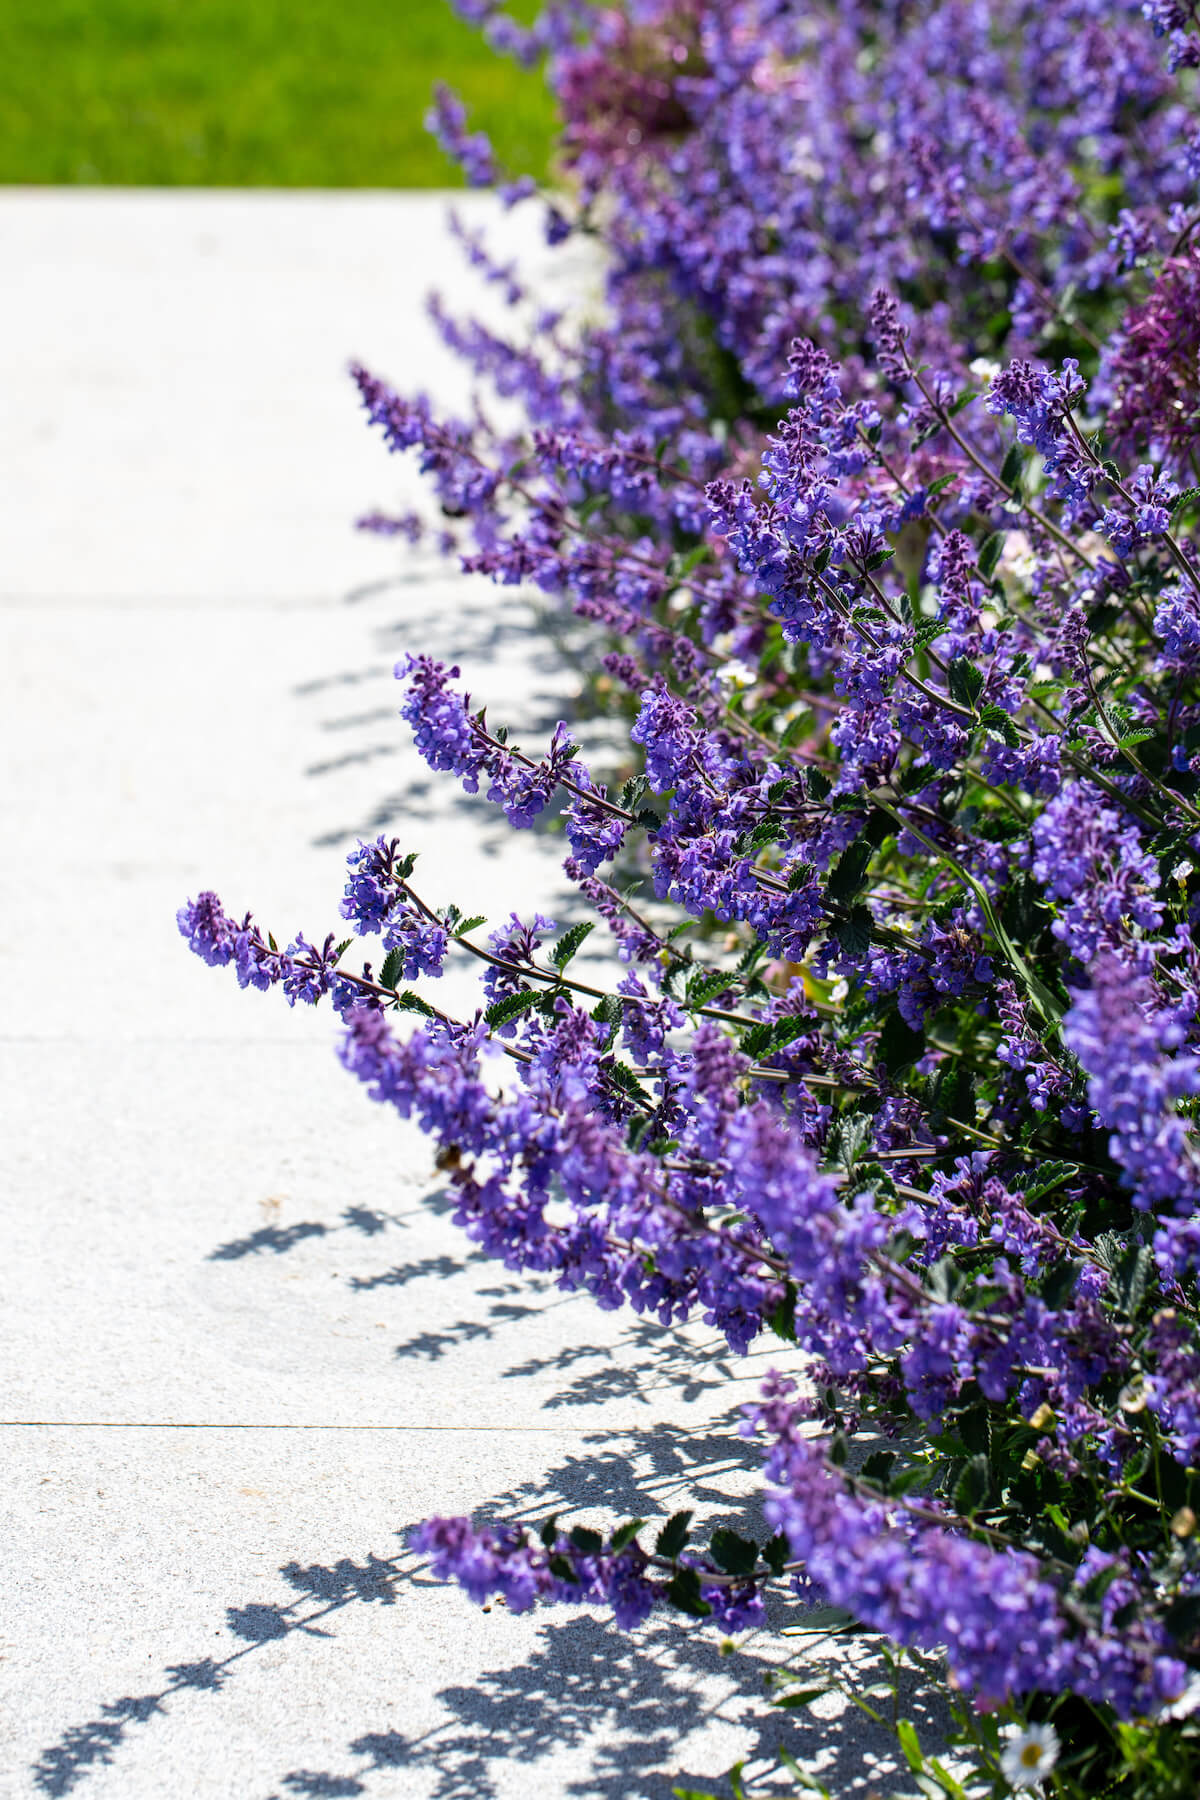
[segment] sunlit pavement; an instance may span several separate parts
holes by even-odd
[[[836,1794],[869,1787],[874,1745],[822,1704],[811,1722],[770,1711],[760,1686],[781,1645],[755,1638],[723,1660],[714,1633],[663,1617],[628,1639],[588,1610],[514,1617],[433,1582],[404,1544],[404,1529],[434,1511],[531,1519],[568,1507],[594,1522],[687,1504],[746,1528],[757,1460],[730,1423],[771,1351],[734,1363],[703,1327],[683,1338],[514,1275],[476,1256],[450,1222],[425,1140],[370,1102],[335,1062],[333,1018],[251,992],[187,955],[173,911],[203,886],[285,935],[334,927],[345,849],[384,830],[418,852],[429,895],[490,916],[564,907],[561,843],[551,835],[521,834],[418,763],[397,715],[393,663],[408,648],[459,660],[472,690],[532,743],[562,714],[574,678],[531,626],[530,604],[350,528],[361,511],[410,503],[421,489],[367,430],[344,370],[349,356],[457,404],[466,385],[422,316],[426,288],[475,304],[437,196],[30,192],[0,195],[0,507],[4,764],[0,914],[5,1125],[0,1140],[2,1441],[6,1509],[0,1794],[113,1797],[352,1795],[449,1800],[520,1794],[667,1800],[673,1784],[709,1786],[738,1757],[766,1770],[781,1739],[813,1761]],[[534,219],[502,227],[539,257]]]

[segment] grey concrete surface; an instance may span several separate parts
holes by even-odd
[[[6,1116],[0,1147],[0,1410],[4,1476],[0,1795],[281,1800],[292,1795],[448,1800],[523,1794],[666,1800],[675,1781],[712,1785],[737,1757],[764,1771],[785,1738],[847,1795],[869,1785],[882,1746],[831,1722],[788,1720],[762,1703],[761,1676],[780,1651],[765,1635],[723,1659],[712,1633],[655,1620],[629,1640],[590,1613],[486,1614],[432,1580],[404,1545],[404,1529],[434,1510],[537,1519],[557,1505],[597,1520],[686,1503],[735,1523],[754,1518],[755,1458],[731,1422],[770,1353],[734,1361],[703,1327],[672,1335],[484,1262],[453,1228],[421,1136],[372,1105],[334,1063],[332,1018],[251,993],[187,956],[172,917],[182,898],[208,885],[282,934],[334,925],[342,855],[358,835],[389,829],[420,853],[429,892],[491,913],[562,906],[561,846],[549,835],[521,835],[418,763],[397,718],[392,663],[409,647],[446,653],[530,741],[565,710],[572,677],[530,630],[529,601],[464,581],[348,528],[357,512],[419,491],[366,431],[342,369],[348,353],[455,400],[463,382],[424,324],[420,298],[431,281],[467,293],[437,197],[71,193],[0,194],[0,456],[3,787],[0,791],[0,1071]]]

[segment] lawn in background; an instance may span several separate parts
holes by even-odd
[[[544,174],[554,115],[542,78],[488,52],[478,33],[457,20],[445,0],[0,0],[0,182],[234,186],[422,187],[456,185],[458,174],[421,127],[434,81],[444,79],[462,95],[508,165]]]

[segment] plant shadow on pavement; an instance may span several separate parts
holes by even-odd
[[[411,749],[411,730],[398,715],[403,697],[393,669],[406,653],[426,653],[462,669],[462,685],[533,754],[540,755],[557,720],[573,715],[575,684],[560,652],[545,646],[545,632],[534,628],[529,595],[502,597],[478,577],[465,577],[442,565],[425,565],[347,594],[346,603],[380,605],[398,591],[411,593],[403,616],[373,625],[374,650],[360,665],[308,680],[293,690],[298,701],[316,701],[323,711],[313,724],[325,749],[304,769],[307,777],[322,780],[399,756],[404,763],[402,783],[349,804],[351,816],[313,836],[313,847],[331,848],[389,833],[401,835],[410,820],[427,825],[434,808],[448,818],[468,816],[480,848],[487,856],[501,856],[510,841],[510,828],[493,803],[465,793],[454,776],[432,774]],[[515,645],[521,649],[517,692],[513,691],[514,668],[505,655]]]
[[[598,1615],[545,1611],[534,1643],[517,1659],[437,1690],[441,1721],[411,1735],[393,1717],[367,1721],[330,1768],[292,1767],[276,1776],[270,1800],[291,1796],[392,1795],[386,1772],[406,1770],[405,1792],[434,1800],[477,1800],[512,1790],[504,1774],[564,1751],[576,1753],[554,1771],[557,1792],[587,1800],[669,1800],[674,1784],[725,1789],[718,1768],[690,1738],[719,1722],[731,1733],[750,1772],[771,1770],[780,1742],[801,1760],[819,1759],[822,1778],[837,1796],[860,1796],[893,1766],[887,1734],[856,1714],[841,1719],[772,1711],[762,1695],[762,1674],[785,1659],[781,1643],[764,1632],[747,1637],[732,1656],[721,1655],[719,1633],[669,1614],[656,1615],[631,1636]],[[419,1630],[417,1613],[432,1605],[464,1606],[405,1548],[391,1555],[344,1555],[326,1563],[285,1562],[278,1572],[291,1595],[274,1600],[246,1597],[226,1608],[225,1625],[237,1644],[224,1657],[169,1664],[154,1691],[101,1703],[95,1717],[69,1729],[42,1753],[33,1770],[34,1790],[51,1798],[73,1794],[95,1770],[114,1762],[134,1727],[167,1726],[172,1708],[191,1696],[220,1694],[246,1659],[284,1639],[302,1655],[301,1639],[336,1637],[336,1616],[364,1604],[398,1609],[395,1629]],[[701,1432],[658,1426],[618,1433],[596,1431],[550,1469],[479,1507],[477,1517],[535,1522],[552,1510],[670,1513],[685,1491],[709,1525],[725,1521],[761,1534],[763,1524],[754,1485],[758,1454],[736,1431],[737,1409]],[[939,1739],[946,1721],[917,1685],[904,1702],[923,1739]],[[772,1626],[801,1615],[795,1601],[774,1600]],[[506,1648],[517,1649],[499,1604],[493,1629]],[[848,1649],[824,1642],[844,1672]],[[869,1665],[870,1648],[857,1639],[856,1660]],[[809,1651],[804,1664],[818,1675],[822,1657]],[[785,1791],[770,1781],[751,1790],[765,1794]],[[247,1769],[247,1789],[269,1775]],[[479,1645],[479,1627],[463,1633],[464,1642]]]

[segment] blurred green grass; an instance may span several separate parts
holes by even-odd
[[[422,128],[433,84],[440,78],[457,90],[471,109],[473,127],[487,129],[507,165],[544,175],[553,126],[553,107],[541,76],[491,54],[476,32],[457,20],[444,0],[0,0],[0,183],[321,187],[458,186],[457,171]]]

